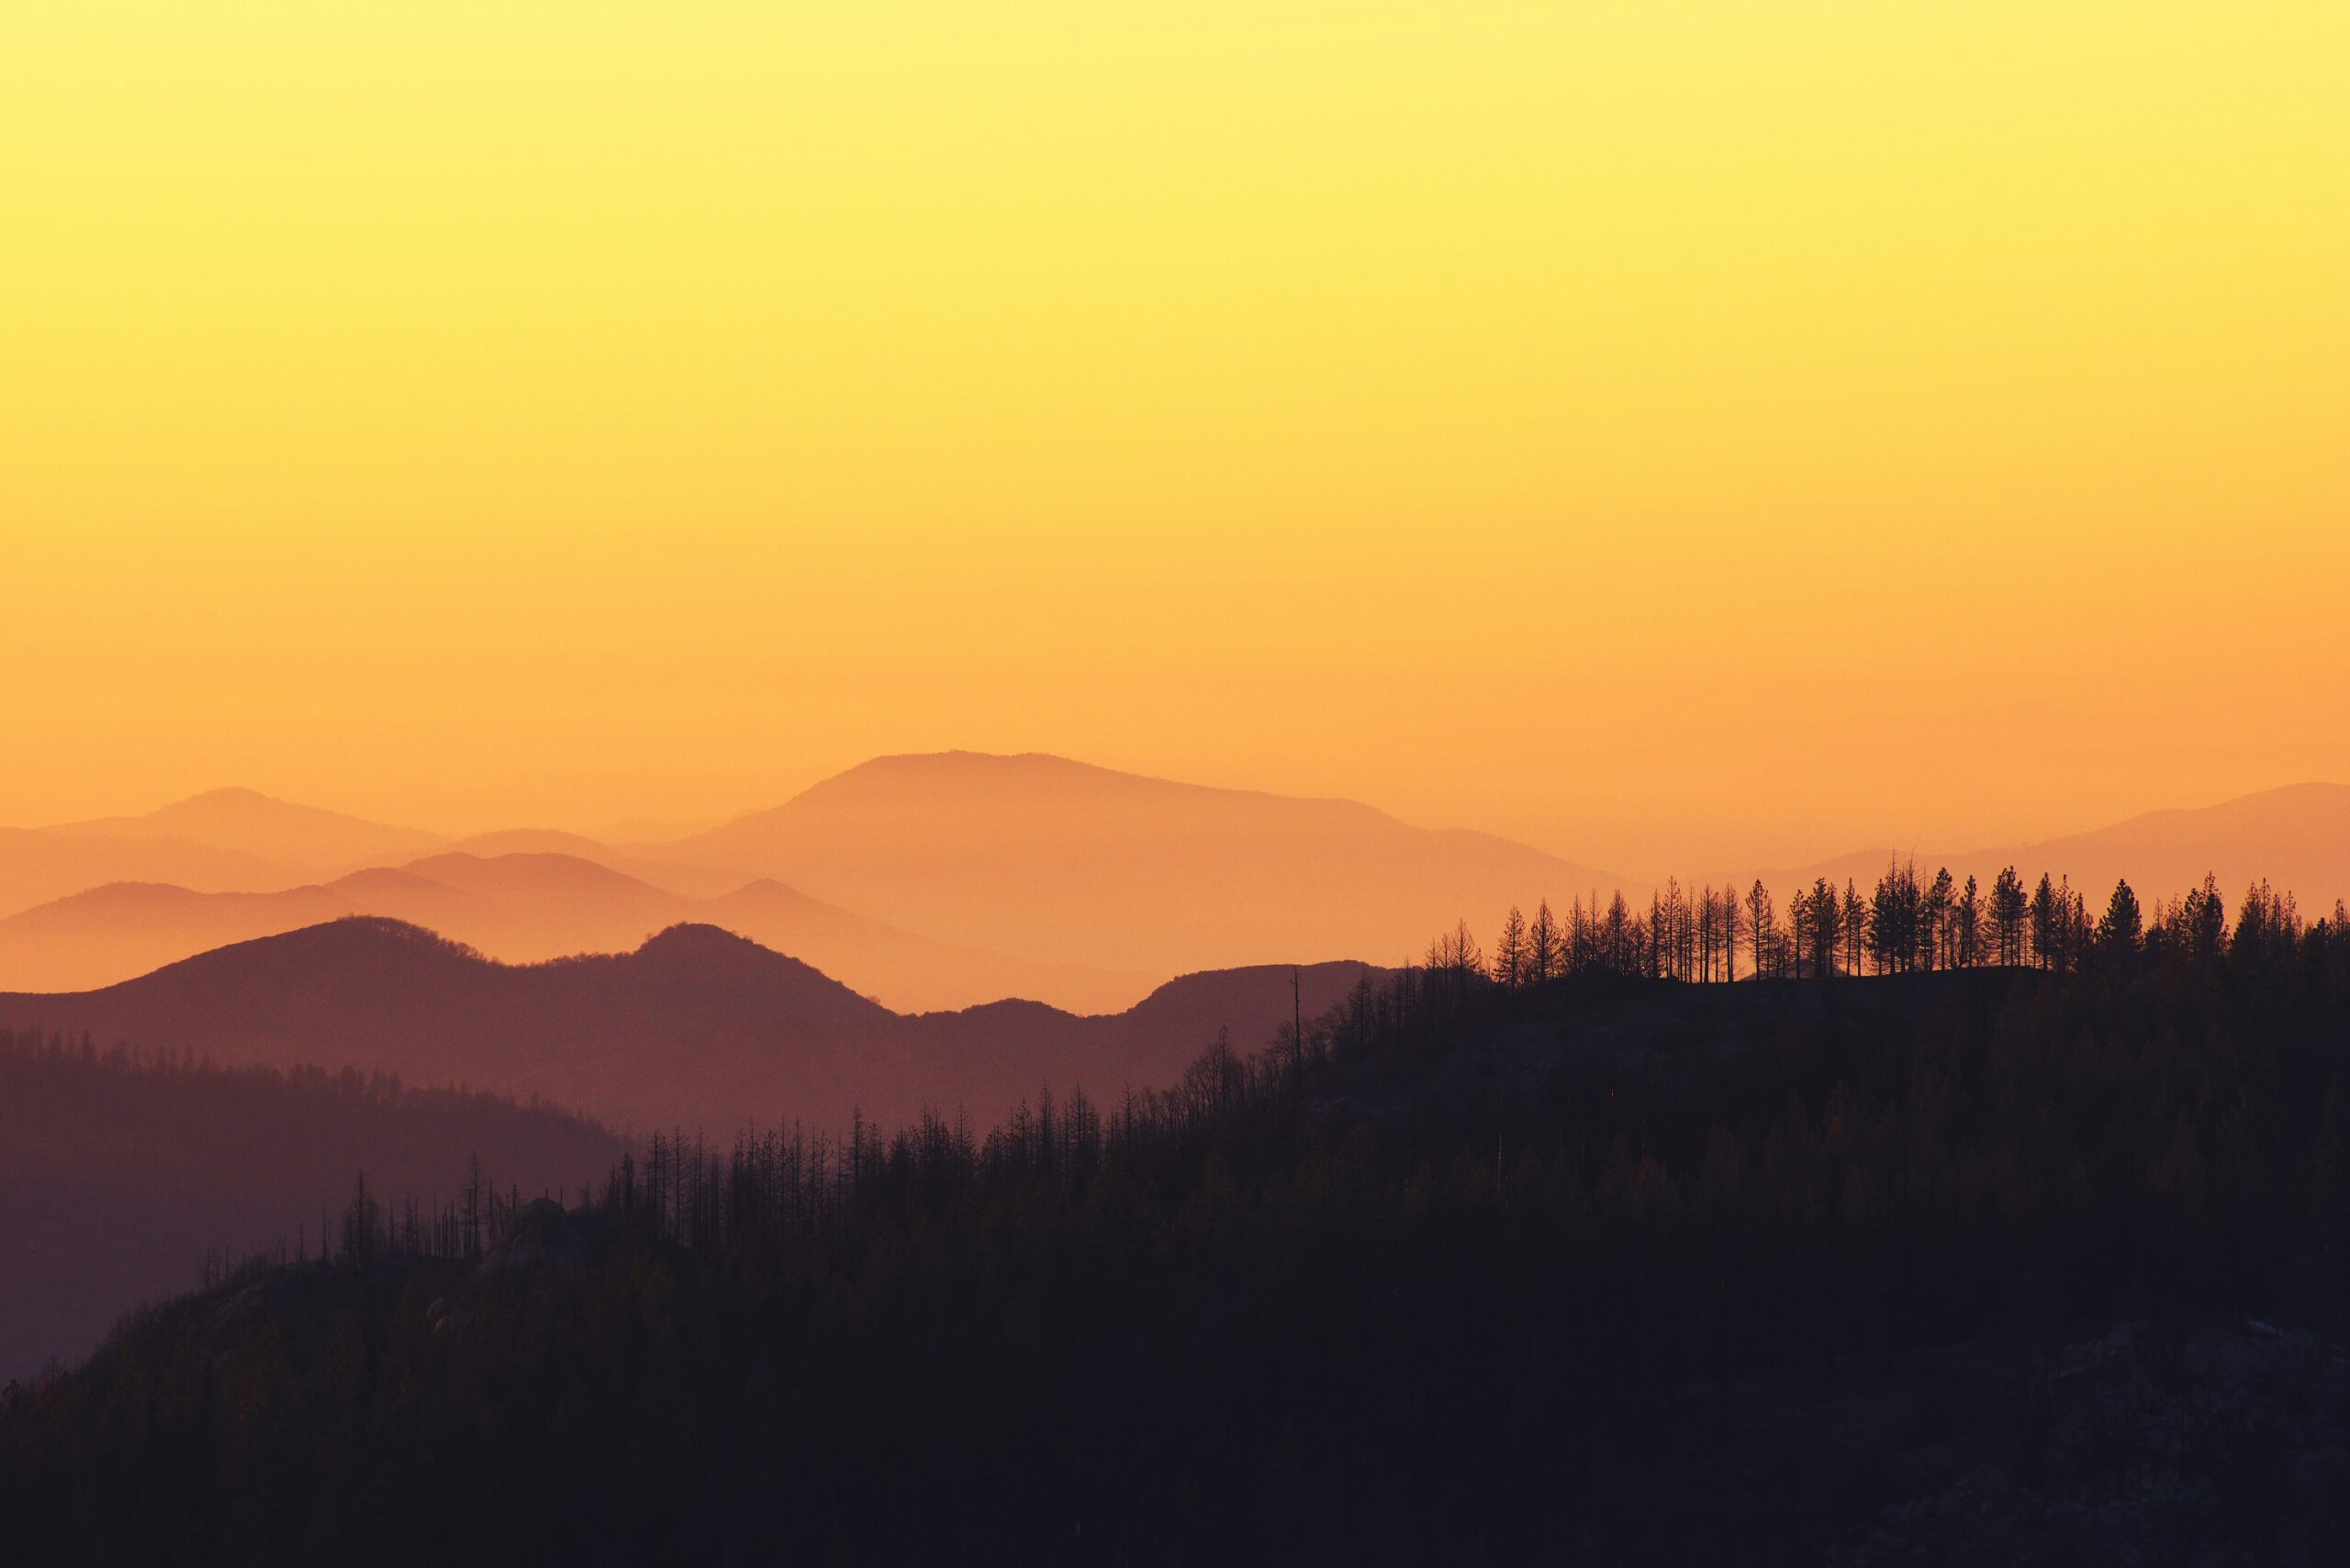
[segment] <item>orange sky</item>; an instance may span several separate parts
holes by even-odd
[[[19,6],[0,73],[0,823],[129,811],[224,781],[445,828],[726,815],[879,751],[1036,748],[1203,781],[1363,797],[1420,822],[1491,826],[1639,876],[1716,857],[1794,861],[1880,841],[1945,848],[2034,836],[2304,778],[2350,778],[2350,14],[2337,5],[1352,6],[1133,7],[681,4],[85,0]]]

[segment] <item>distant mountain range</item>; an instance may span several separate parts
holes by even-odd
[[[167,885],[117,882],[0,919],[0,988],[74,991],[109,985],[209,949],[351,915],[378,915],[420,925],[511,962],[527,963],[587,952],[628,951],[667,925],[711,924],[799,957],[861,991],[911,1011],[928,1011],[1013,995],[1052,997],[1088,1011],[1115,1011],[1149,991],[1154,977],[1023,960],[923,937],[802,894],[767,879],[747,882],[717,898],[694,898],[664,890],[594,860],[569,854],[516,852],[488,857],[451,850],[396,867],[358,870],[327,882],[262,893],[199,892]]]
[[[1986,886],[2008,865],[2032,880],[2042,872],[2068,879],[2098,908],[2118,880],[2127,879],[2143,904],[2181,894],[2212,874],[2232,904],[2256,878],[2295,893],[2304,913],[2313,918],[2329,912],[2337,899],[2350,899],[2350,785],[2311,782],[2244,795],[2210,807],[2148,812],[2098,830],[2043,841],[1956,853],[1915,853],[1917,863],[1929,870],[1945,866],[1961,880],[1973,874]],[[1895,857],[1912,858],[1911,852],[1881,847],[1764,877],[1772,886],[1802,886],[1821,876],[1840,884],[1849,878],[1865,888]]]
[[[946,939],[1103,968],[1166,973],[1259,962],[1270,958],[1406,959],[1460,917],[1490,924],[1510,904],[1636,884],[1491,834],[1418,828],[1360,803],[1214,789],[1122,773],[1051,756],[950,753],[878,758],[816,785],[784,805],[659,847],[664,856],[775,877],[818,897],[892,913],[909,925]]]
[[[625,951],[670,924],[714,924],[798,958],[898,1011],[942,1010],[1024,996],[1079,1013],[1117,1012],[1173,975],[1288,958],[1402,960],[1459,918],[1489,934],[1507,906],[1617,890],[1644,902],[1648,885],[1484,834],[1416,828],[1356,801],[1302,799],[1169,782],[1047,756],[952,753],[878,758],[820,783],[781,805],[677,838],[620,843],[552,830],[519,828],[454,840],[229,789],[139,815],[0,833],[0,986],[39,991],[97,987],[222,945],[356,913],[418,923],[514,963],[585,951]],[[1988,880],[2004,865],[2068,876],[2093,897],[2126,875],[2147,900],[2177,893],[2212,870],[2233,899],[2255,875],[2294,890],[2312,913],[2350,893],[2350,786],[2308,783],[2053,840],[1918,858]],[[1774,888],[1874,878],[1892,852],[1877,848],[1762,876]]]
[[[1213,789],[1112,771],[1055,757],[952,754],[880,758],[822,782],[779,807],[666,843],[609,844],[580,834],[525,828],[453,840],[227,789],[147,813],[21,832],[0,856],[0,984],[42,991],[107,983],[209,947],[354,913],[413,921],[514,961],[629,946],[677,921],[715,924],[785,950],[901,1010],[938,1009],[1024,995],[1084,1013],[1121,1009],[1173,975],[1263,961],[1406,958],[1459,918],[1488,923],[1510,903],[1637,885],[1490,834],[1416,828],[1362,804]]]
[[[232,945],[109,988],[74,994],[0,994],[0,1023],[237,1062],[385,1070],[414,1084],[458,1084],[545,1098],[639,1133],[674,1125],[725,1139],[745,1125],[798,1118],[824,1130],[845,1127],[855,1114],[892,1125],[930,1105],[950,1114],[959,1107],[982,1129],[1047,1083],[1062,1091],[1080,1082],[1098,1098],[1169,1084],[1225,1028],[1241,1047],[1263,1045],[1293,1011],[1289,967],[1198,973],[1169,983],[1125,1013],[1086,1017],[1021,1001],[909,1017],[888,1010],[803,963],[710,925],[674,926],[630,952],[517,967],[496,963],[411,924],[358,917]],[[1371,969],[1334,962],[1301,970],[1302,1003],[1309,1017],[1337,1003]]]
[[[445,845],[442,835],[370,822],[353,816],[277,800],[248,789],[219,789],[175,802],[142,815],[102,818],[67,824],[50,831],[71,836],[196,843],[297,870],[340,869],[391,857],[413,857]]]
[[[305,879],[300,874],[260,857],[202,844],[169,838],[109,836],[50,829],[0,828],[0,911],[13,912],[112,882],[133,880],[168,883],[203,890],[273,890],[295,885]]]

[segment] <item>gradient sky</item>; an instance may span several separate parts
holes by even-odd
[[[445,828],[731,814],[879,751],[1038,748],[1203,781],[1366,798],[1418,821],[1493,827],[1622,870],[2014,840],[2350,767],[2350,6],[2325,4],[1182,4],[517,0],[0,0],[0,823],[129,811],[223,782]]]

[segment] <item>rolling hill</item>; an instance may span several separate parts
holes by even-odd
[[[487,859],[514,855],[561,855],[593,862],[667,892],[688,898],[715,898],[741,885],[744,878],[724,868],[664,861],[634,855],[587,834],[545,829],[509,829],[470,835],[449,844],[448,850]]]
[[[10,913],[106,884],[129,881],[162,882],[204,891],[280,890],[304,882],[305,876],[263,857],[171,837],[121,837],[52,829],[0,828],[0,914]]]
[[[128,839],[179,839],[309,872],[337,871],[393,857],[414,857],[442,846],[446,841],[436,834],[371,822],[351,815],[279,800],[249,789],[232,788],[211,790],[140,815],[94,819],[50,830],[62,834]]]
[[[424,924],[512,963],[632,947],[654,931],[679,923],[714,924],[799,958],[900,1011],[934,1011],[1022,996],[1082,1014],[1128,1007],[1168,976],[1287,956],[1403,958],[1459,917],[1487,933],[1504,908],[1620,887],[1638,901],[1646,887],[1489,834],[1418,829],[1355,801],[1292,798],[1169,782],[1048,756],[953,753],[877,758],[814,786],[782,806],[666,843],[615,844],[557,830],[512,829],[453,841],[235,790],[218,790],[147,813],[37,830],[0,829],[0,988],[93,989],[219,946],[355,913]],[[2350,895],[2350,786],[2310,782],[2199,808],[2152,812],[2085,834],[1917,858],[1988,881],[2003,865],[2067,876],[2093,900],[2125,875],[2149,902],[2216,875],[2232,901],[2255,876],[2293,890],[2312,914]],[[1741,872],[1784,892],[1819,877],[1870,882],[1893,853],[1871,848],[1802,868]],[[324,862],[341,875],[295,869]]]
[[[1085,1017],[1019,1001],[911,1016],[891,1012],[803,963],[710,925],[676,925],[631,952],[521,966],[499,964],[411,924],[354,917],[224,947],[103,990],[70,994],[0,994],[0,1022],[240,1063],[390,1070],[412,1083],[464,1085],[554,1100],[618,1126],[701,1128],[721,1138],[749,1124],[799,1118],[823,1129],[845,1126],[855,1113],[893,1123],[934,1105],[990,1124],[1044,1084],[1082,1083],[1099,1097],[1169,1081],[1225,1027],[1243,1045],[1260,1044],[1291,1016],[1288,968],[1198,974],[1168,984],[1127,1012]],[[1304,1005],[1309,1017],[1337,1002],[1371,969],[1357,963],[1324,963],[1302,970]]]
[[[716,899],[694,899],[656,887],[592,859],[558,853],[475,854],[450,850],[396,868],[366,868],[327,882],[262,893],[200,893],[167,884],[127,883],[104,886],[0,919],[0,987],[27,991],[84,990],[111,984],[210,949],[350,915],[379,915],[431,928],[509,962],[530,963],[578,953],[626,951],[669,924],[711,923],[805,959],[865,992],[906,1011],[928,1011],[1016,995],[1033,996],[1087,1012],[1126,1006],[1149,990],[1151,978],[1030,961],[923,938],[761,879]]]

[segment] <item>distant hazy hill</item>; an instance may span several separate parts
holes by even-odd
[[[83,1056],[74,1038],[59,1053],[14,1038],[15,1021],[0,1007],[0,1382],[33,1373],[50,1355],[68,1361],[87,1351],[109,1325],[134,1305],[191,1288],[208,1249],[242,1252],[307,1234],[315,1246],[322,1207],[341,1204],[360,1172],[388,1200],[408,1193],[425,1202],[455,1192],[476,1156],[502,1187],[567,1192],[600,1178],[621,1147],[613,1135],[579,1118],[481,1096],[397,1091],[380,1081],[240,1070],[201,1070]]]
[[[199,892],[274,892],[387,858],[409,858],[442,846],[438,836],[275,800],[250,790],[214,790],[140,815],[101,818],[42,828],[0,828],[0,916],[115,883],[152,883]]]
[[[2032,843],[1948,854],[1917,854],[1923,868],[1947,866],[1959,879],[1972,874],[1987,885],[2002,867],[2013,865],[2030,879],[2042,871],[2068,878],[2098,904],[2117,880],[2127,878],[2144,903],[2179,894],[2213,873],[2232,902],[2258,877],[2295,893],[2305,913],[2314,917],[2350,894],[2350,785],[2314,782],[2260,791],[2208,807],[2152,812],[2095,831]],[[1848,877],[1865,885],[1883,869],[1894,852],[1876,848],[1763,879],[1793,886],[1823,875],[1840,883]]]
[[[343,869],[389,857],[413,857],[444,844],[439,834],[375,823],[338,812],[281,801],[248,789],[220,789],[175,802],[142,815],[95,819],[51,830],[66,834],[134,839],[169,837],[246,855],[280,866],[313,871]]]
[[[1080,1081],[1097,1096],[1171,1081],[1225,1025],[1242,1045],[1262,1044],[1291,1014],[1288,968],[1197,975],[1169,984],[1126,1013],[1084,1018],[1031,1002],[909,1017],[893,1013],[802,963],[711,926],[673,927],[629,953],[520,967],[494,963],[412,925],[353,918],[229,946],[101,991],[64,995],[0,994],[0,1020],[243,1062],[350,1066],[397,1072],[412,1083],[456,1083],[552,1099],[621,1126],[699,1126],[722,1137],[746,1124],[797,1117],[831,1129],[858,1112],[894,1123],[929,1104],[990,1123],[1046,1081],[1062,1088]],[[1366,970],[1360,964],[1323,964],[1304,970],[1304,1004],[1309,1015],[1336,1003]]]
[[[1360,803],[1214,789],[1125,774],[1050,756],[949,754],[878,758],[815,786],[786,804],[662,847],[661,854],[772,876],[821,898],[888,912],[894,922],[951,940],[1110,968],[1170,973],[1260,961],[1271,956],[1405,958],[1460,917],[1489,926],[1508,905],[1625,885],[1622,879],[1487,834],[1416,828]]]
[[[1084,1014],[1126,1007],[1168,975],[1291,957],[1402,958],[1460,917],[1488,935],[1505,907],[1639,885],[1489,834],[1416,829],[1362,804],[1212,789],[1125,774],[1055,757],[950,754],[878,758],[815,786],[784,805],[665,844],[617,844],[554,829],[511,829],[453,841],[235,790],[218,790],[148,813],[39,830],[0,829],[0,988],[94,988],[221,945],[354,913],[388,916],[440,930],[510,962],[625,948],[673,923],[712,923],[797,957],[901,1011],[936,1010],[1024,996]],[[2208,808],[2158,812],[2067,838],[1917,857],[1986,881],[2005,865],[2069,876],[2094,899],[2125,875],[2147,901],[2177,893],[2214,871],[2232,900],[2257,875],[2293,890],[2313,913],[2350,894],[2350,786],[2317,783],[2265,791]],[[1782,893],[1814,879],[1873,880],[1892,852],[1872,849],[1760,876]]]
[[[265,858],[178,839],[159,837],[133,838],[52,829],[0,828],[0,915],[110,883],[129,881],[165,882],[201,890],[283,889],[306,879]]]
[[[450,850],[487,859],[516,855],[561,855],[594,862],[667,892],[689,898],[714,898],[735,889],[744,879],[740,874],[716,868],[648,858],[585,834],[547,829],[509,829],[472,835],[451,843]]]
[[[330,884],[301,886],[271,892],[198,892],[174,886],[142,882],[111,883],[0,919],[0,986],[21,991],[64,991],[106,986],[210,949],[364,913],[465,933],[504,927],[508,912],[453,888],[396,869],[361,871]]]
[[[1149,989],[1150,978],[1024,960],[920,937],[761,879],[717,899],[693,899],[655,887],[599,862],[565,853],[516,853],[487,857],[451,850],[392,868],[368,868],[323,883],[263,893],[199,893],[166,884],[124,883],[101,887],[0,919],[0,988],[26,991],[84,990],[107,985],[213,948],[353,914],[385,916],[430,928],[509,962],[533,962],[578,953],[628,951],[667,925],[691,922],[714,924],[810,962],[864,992],[908,1011],[933,1010],[1016,995],[1034,996],[1090,1012],[1127,1005]]]

